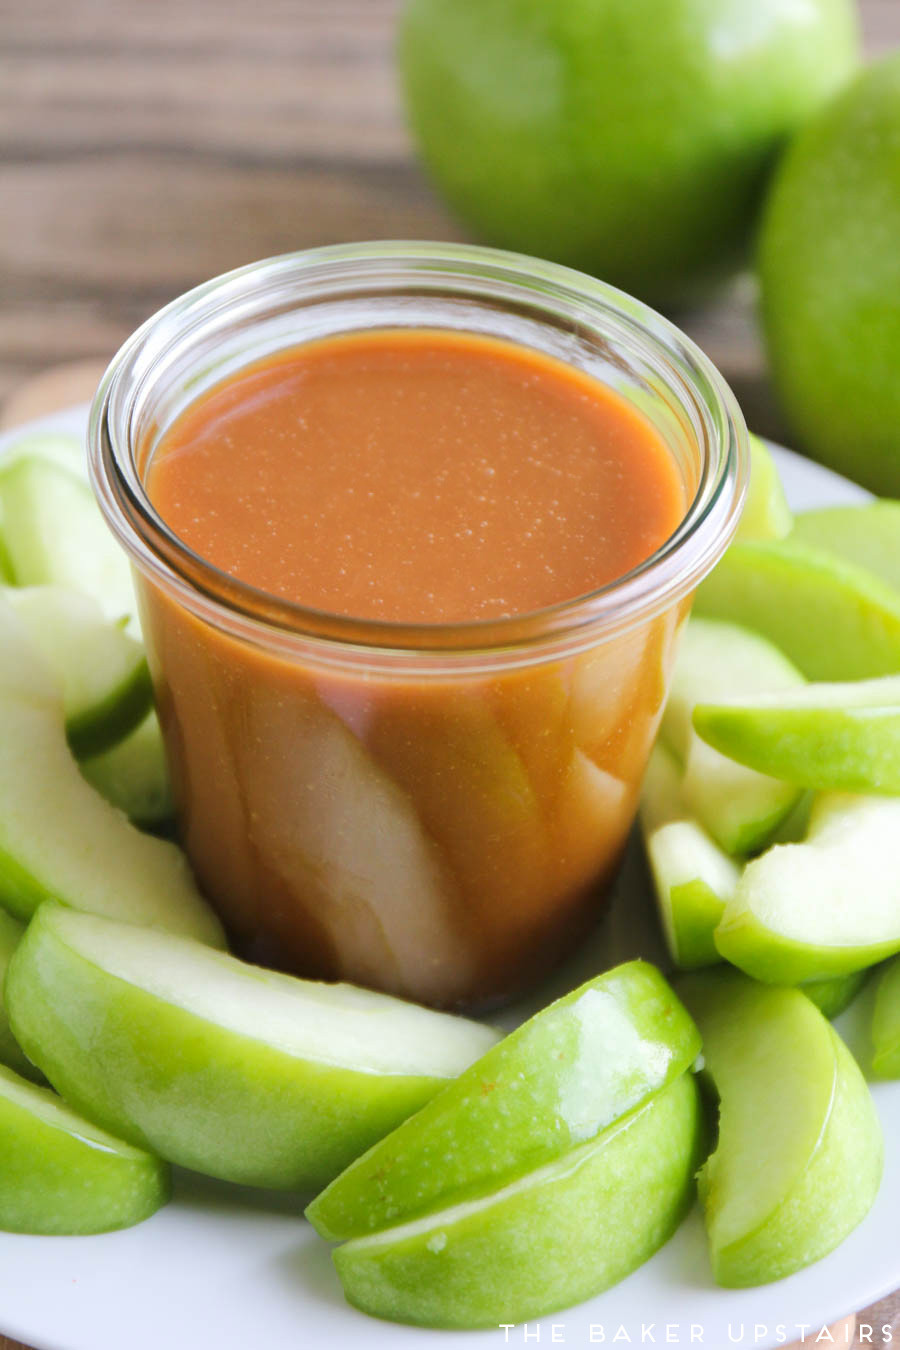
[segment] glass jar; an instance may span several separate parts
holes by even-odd
[[[211,281],[168,305],[127,340],[102,380],[90,417],[92,483],[107,521],[130,555],[183,840],[200,884],[223,917],[236,950],[247,958],[318,978],[349,980],[438,1006],[485,1008],[534,983],[593,923],[631,827],[643,772],[664,703],[679,629],[696,586],[718,559],[736,528],[747,476],[746,430],[734,398],[712,365],[677,329],[645,306],[598,281],[549,263],[474,246],[387,242],[325,248],[266,260]],[[535,613],[462,624],[410,625],[329,615],[268,595],[220,571],[186,547],[157,514],[144,489],[147,468],[164,433],[189,403],[242,367],[284,347],[336,333],[411,326],[485,333],[536,348],[596,376],[640,408],[664,437],[683,478],[688,509],[678,529],[650,558],[610,585]]]

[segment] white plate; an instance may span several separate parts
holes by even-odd
[[[236,1189],[179,1172],[174,1202],[141,1226],[120,1233],[84,1238],[30,1237],[0,1234],[0,1329],[42,1350],[248,1350],[252,1347],[326,1347],[331,1350],[455,1350],[542,1343],[703,1344],[722,1349],[733,1342],[765,1348],[805,1335],[813,1343],[823,1324],[869,1304],[900,1285],[900,1246],[896,1236],[900,1195],[900,1082],[873,1086],[888,1149],[881,1195],[868,1217],[837,1251],[812,1267],[778,1283],[745,1291],[723,1291],[712,1284],[700,1219],[694,1213],[665,1248],[624,1282],[593,1301],[526,1326],[471,1333],[430,1332],[371,1320],[345,1305],[327,1248],[300,1217],[295,1199]],[[639,858],[631,856],[611,908],[595,939],[518,1017],[609,964],[633,954],[658,955]],[[845,480],[784,450],[777,457],[794,508],[852,502],[868,495]],[[28,427],[83,432],[85,409],[76,409]],[[865,995],[841,1023],[851,1043],[866,1030]],[[0,450],[23,432],[0,438]]]

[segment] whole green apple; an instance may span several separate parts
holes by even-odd
[[[773,160],[787,139],[853,71],[857,50],[855,14],[851,0],[658,0],[651,4],[625,0],[410,0],[400,32],[400,62],[409,116],[430,173],[460,216],[486,242],[564,262],[659,303],[680,303],[733,269],[742,256]]]
[[[816,457],[881,494],[900,492],[900,305],[896,302],[900,283],[900,158],[896,152],[900,117],[900,52],[869,68],[800,135],[783,162],[767,205],[760,240],[759,265],[763,320],[774,380],[786,413],[801,445]]]

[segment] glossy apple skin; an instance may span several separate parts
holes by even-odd
[[[359,1069],[330,1064],[325,1043],[319,1059],[304,1058],[267,1041],[265,1018],[249,1019],[244,1033],[180,1006],[176,994],[161,995],[103,969],[103,952],[93,936],[88,949],[79,935],[87,924],[93,930],[128,929],[134,942],[153,940],[153,963],[158,969],[187,956],[190,978],[203,978],[208,962],[247,982],[298,985],[302,982],[252,967],[193,942],[45,905],[34,917],[10,964],[4,990],[14,1036],[56,1089],[81,1113],[114,1133],[173,1162],[216,1177],[257,1186],[315,1191],[435,1094],[447,1079],[436,1073],[368,1070],[363,1045]],[[436,1043],[446,1020],[457,1047],[453,1063],[461,1069],[496,1039],[497,1032],[445,1015],[414,1009],[415,1014],[432,1021]],[[374,1014],[406,1007],[390,997],[359,990],[353,996],[370,1002],[373,1039],[389,1034],[393,1023]],[[334,993],[333,1019],[340,1020],[343,986],[315,986]],[[466,1053],[459,1049],[459,1036],[464,1034]]]
[[[809,789],[900,795],[900,675],[875,680],[850,683],[810,685],[801,690],[748,699],[738,696],[723,704],[698,704],[693,713],[694,727],[703,740],[719,752],[751,768]]]
[[[355,1162],[308,1207],[307,1216],[323,1237],[333,1240],[357,1236],[489,1193],[568,1153],[685,1071],[700,1052],[699,1036],[667,982],[654,966],[635,960],[598,977],[540,1012],[486,1053],[411,1118]]]
[[[5,1006],[0,996],[0,1063],[7,1065],[21,1075],[35,1081],[43,1081],[43,1076],[30,1062],[24,1054],[13,1036]],[[8,964],[24,932],[24,926],[0,909],[0,994],[1,994]]]
[[[747,864],[714,936],[721,956],[756,979],[775,984],[797,984],[844,975],[874,965],[900,949],[900,878],[896,866],[896,841],[900,827],[900,800],[890,797],[866,797],[834,793],[816,797],[805,842],[776,846]]]
[[[399,40],[400,65],[410,121],[430,173],[452,206],[483,241],[568,264],[657,303],[681,303],[735,268],[745,250],[773,160],[788,137],[847,78],[857,64],[854,8],[845,0],[819,0],[787,8],[781,0],[717,0],[656,0],[651,10],[633,0],[564,0],[551,5],[530,0],[413,0],[405,9]]]
[[[475,1328],[528,1320],[595,1296],[630,1273],[668,1240],[689,1208],[694,1192],[694,1174],[702,1156],[705,1131],[696,1082],[685,1073],[587,1143],[481,1199],[461,1204],[404,1225],[350,1241],[334,1251],[334,1259],[348,1302],[373,1316],[433,1327]]]
[[[782,538],[791,533],[794,521],[775,462],[769,449],[758,437],[750,435],[751,473],[748,491],[735,539],[771,539]]]
[[[900,1078],[900,957],[888,963],[879,977],[872,1026],[873,1053],[872,1058],[872,1072],[879,1078]]]
[[[127,1227],[142,1221],[168,1200],[170,1192],[169,1169],[160,1160],[107,1134],[79,1117],[47,1089],[28,1082],[6,1068],[0,1067],[0,1148],[4,1162],[0,1174],[0,1230],[34,1234],[92,1234]]]
[[[762,318],[773,378],[782,403],[802,449],[880,494],[900,495],[900,390],[895,373],[900,359],[900,315],[896,302],[898,274],[896,240],[900,234],[900,165],[896,151],[896,132],[900,114],[900,54],[894,52],[867,68],[841,95],[821,111],[792,145],[778,171],[764,212],[759,249]]]
[[[704,1209],[714,1276],[725,1287],[744,1287],[775,1281],[819,1259],[839,1244],[867,1213],[881,1184],[883,1141],[871,1094],[854,1059],[830,1024],[799,990],[765,987],[734,971],[719,970],[684,976],[677,986],[696,1019],[704,1041],[704,1073],[713,1083],[720,1105],[718,1144],[699,1175],[698,1188]]]
[[[873,574],[826,551],[789,539],[773,541],[746,541],[733,545],[697,590],[693,612],[699,616],[741,624],[764,635],[790,659],[810,681],[849,681],[895,674],[900,667],[900,595]]]
[[[867,982],[870,973],[867,968],[847,974],[827,979],[808,982],[799,987],[829,1021],[833,1020],[841,1014],[855,999]]]

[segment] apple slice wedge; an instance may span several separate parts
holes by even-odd
[[[116,1138],[82,1118],[50,1090],[28,1082],[6,1067],[0,1067],[0,1149],[4,1161],[0,1174],[0,1230],[40,1235],[86,1235],[129,1227],[152,1215],[170,1196],[169,1169],[159,1159]]]
[[[126,617],[133,633],[140,632],[128,559],[107,528],[86,481],[43,454],[15,455],[13,462],[0,469],[0,518],[4,543],[15,585],[60,585],[83,593],[98,602],[107,618],[117,621]]]
[[[866,983],[869,977],[868,967],[851,973],[826,979],[807,982],[798,987],[809,998],[828,1020],[834,1020],[853,1002]]]
[[[31,640],[58,680],[62,691],[67,736],[74,755],[81,757],[96,755],[118,742],[141,722],[152,704],[152,686],[143,647],[120,626],[107,620],[96,602],[76,592],[53,586],[33,586],[7,589],[5,596],[25,625]]]
[[[694,730],[715,750],[755,770],[810,789],[871,793],[900,794],[900,675],[846,683],[822,683],[746,698],[740,695],[722,703],[698,704],[693,711]]]
[[[685,976],[677,985],[703,1036],[704,1073],[712,1082],[720,1104],[718,1144],[698,1177],[715,1279],[725,1287],[746,1287],[779,1279],[819,1259],[838,1245],[866,1214],[876,1196],[882,1172],[883,1146],[879,1123],[867,1084],[848,1049],[824,1017],[799,990],[761,986],[734,971],[719,970]]]
[[[810,681],[847,681],[895,674],[900,667],[900,594],[871,572],[822,549],[789,539],[734,543],[695,593],[694,614],[706,618],[730,621],[762,634],[780,649]]]
[[[158,718],[152,710],[140,725],[120,742],[104,752],[81,760],[78,765],[82,775],[93,788],[130,818],[133,823],[144,829],[156,829],[172,821],[176,812]]]
[[[52,674],[35,649],[21,620],[9,604],[0,597],[0,816],[0,901],[14,916],[25,921],[48,898],[73,907],[172,930],[216,945],[225,945],[221,925],[197,889],[185,855],[175,844],[144,835],[91,787],[80,774],[66,740],[62,702]]]
[[[395,1321],[442,1328],[476,1328],[523,1322],[592,1297],[627,1276],[669,1239],[691,1204],[704,1133],[696,1083],[691,1074],[685,1074],[574,1151],[528,1173],[498,1190],[401,1225],[349,1241],[334,1251],[334,1261],[348,1301],[366,1313]]]
[[[755,772],[718,753],[696,736],[691,721],[695,705],[737,693],[755,694],[761,691],[792,689],[804,683],[802,676],[785,656],[762,637],[732,624],[692,619],[685,630],[660,731],[660,740],[683,762],[684,772],[680,789],[685,805],[727,853],[743,856],[763,846],[794,807],[800,795],[799,788]]]
[[[848,562],[866,569],[900,592],[900,501],[882,499],[863,504],[819,509],[798,514],[794,520],[793,537],[796,541],[834,553]]]
[[[724,911],[727,900],[733,895],[740,873],[739,866],[714,843],[687,810],[681,792],[681,773],[674,758],[659,741],[653,749],[644,780],[639,818],[664,937],[675,967],[690,970],[721,961],[713,935]]]
[[[793,519],[774,459],[767,447],[757,436],[749,435],[751,467],[749,487],[737,532],[736,539],[767,539],[782,538],[791,532]]]
[[[4,1003],[0,998],[0,1062],[25,1077],[42,1082],[44,1078],[23,1053],[12,1033]],[[0,991],[2,991],[5,974],[12,956],[25,930],[23,926],[4,911],[0,909]]]
[[[304,1189],[321,1188],[347,1164],[417,1109],[496,1041],[499,1033],[483,1025],[350,986],[317,984],[255,967],[196,942],[46,904],[36,914],[9,965],[5,997],[14,1036],[69,1103],[108,1129],[162,1157],[216,1177],[259,1186]]]
[[[900,957],[887,964],[879,976],[872,1025],[873,1052],[871,1065],[873,1074],[880,1078],[900,1078]]]
[[[342,1173],[307,1209],[307,1216],[324,1238],[344,1240],[487,1194],[573,1150],[684,1072],[699,1054],[700,1042],[693,1025],[657,968],[637,960],[603,974],[538,1013],[477,1061],[419,1112]]]
[[[747,865],[715,933],[716,944],[723,957],[762,982],[796,984],[850,973],[876,963],[900,949],[900,873],[896,865],[897,838],[900,833],[900,798],[861,796],[822,793],[815,801],[805,842],[775,846]]]

